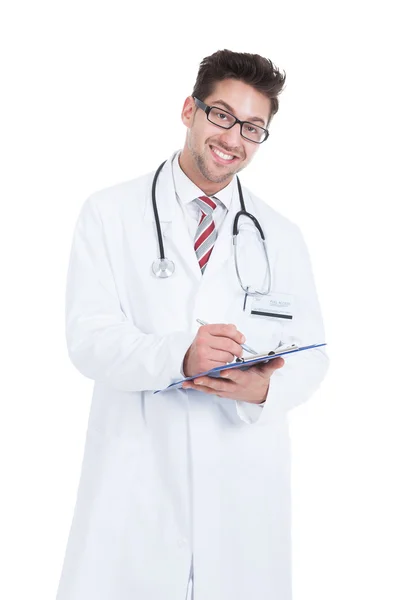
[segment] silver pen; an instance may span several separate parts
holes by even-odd
[[[259,354],[254,350],[245,344],[240,344],[241,347],[247,352],[254,355],[255,355]],[[197,322],[201,325],[208,325],[208,323],[199,319],[196,319]]]

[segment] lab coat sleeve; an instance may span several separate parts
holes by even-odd
[[[270,380],[270,384],[265,404],[261,406],[255,405],[241,401],[236,402],[237,415],[244,423],[261,425],[273,418],[298,406],[308,400],[320,385],[328,369],[328,358],[324,347],[285,356],[285,366],[275,371]],[[292,294],[295,300],[295,310],[293,322],[286,323],[283,343],[294,343],[300,346],[322,343],[326,341],[320,307],[315,286],[309,254],[300,231],[296,226],[292,225],[293,229],[290,239],[290,243],[285,244],[278,259],[277,269],[288,269],[290,273],[290,290],[276,290]]]
[[[76,368],[85,376],[96,381],[103,382],[120,391],[138,391],[162,389],[174,381],[181,379],[181,366],[183,358],[193,339],[193,332],[179,331],[166,335],[147,334],[138,329],[126,316],[121,307],[104,239],[103,224],[93,196],[90,196],[83,205],[74,232],[67,277],[66,296],[66,336],[69,357]]]

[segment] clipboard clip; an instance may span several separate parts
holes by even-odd
[[[267,356],[272,356],[278,353],[291,351],[293,350],[297,350],[299,347],[295,344],[281,344],[274,350],[269,352]]]

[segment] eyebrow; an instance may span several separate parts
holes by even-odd
[[[214,100],[211,105],[217,104],[221,104],[223,106],[230,112],[234,115],[234,109],[228,104],[224,101],[220,99],[218,100]],[[245,120],[250,122],[257,121],[262,123],[264,128],[265,128],[265,120],[260,117],[256,116],[252,116],[254,117],[249,117]]]

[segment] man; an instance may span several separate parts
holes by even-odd
[[[193,376],[243,356],[243,342],[262,353],[287,342],[302,345],[324,342],[324,333],[308,255],[298,228],[243,187],[244,208],[253,216],[240,215],[236,254],[231,241],[236,213],[241,209],[238,177],[267,138],[270,121],[278,109],[278,98],[286,78],[266,58],[223,50],[203,59],[192,95],[185,100],[181,117],[187,131],[184,149],[174,154],[159,171],[152,198],[153,173],[93,194],[84,204],[75,229],[68,274],[66,302],[66,331],[70,358],[81,373],[95,381],[79,490],[57,600],[242,600],[247,599],[290,600],[291,594],[290,537],[290,456],[287,412],[310,397],[326,373],[327,359],[321,348],[298,353],[246,370],[228,370],[221,379],[203,376],[172,389],[153,394],[185,376]],[[254,217],[265,235],[267,254],[263,248]],[[199,327],[198,318],[211,324]]]

